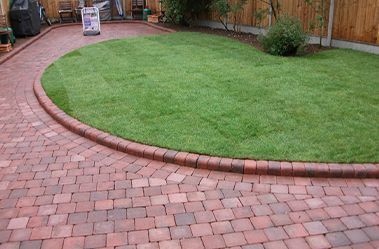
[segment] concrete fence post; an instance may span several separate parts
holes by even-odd
[[[335,0],[330,0],[329,18],[328,21],[328,30],[327,37],[326,46],[331,46],[332,35],[333,31],[334,13],[334,8]]]
[[[270,28],[272,25],[272,19],[273,13],[272,4],[272,0],[269,0],[268,5],[269,3],[268,21],[269,23],[268,24]]]

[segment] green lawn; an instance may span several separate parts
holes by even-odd
[[[379,56],[347,50],[337,49],[303,57],[282,58],[270,56],[250,46],[227,38],[197,33],[184,32],[167,35],[143,37],[104,42],[79,49],[64,56],[49,67],[43,76],[42,82],[47,93],[57,105],[70,115],[94,127],[131,140],[172,149],[213,155],[243,158],[335,162],[379,162]]]

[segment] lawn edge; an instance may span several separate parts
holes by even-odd
[[[77,134],[95,142],[118,151],[144,158],[196,168],[248,174],[284,176],[309,177],[323,177],[346,178],[379,178],[379,164],[375,163],[349,164],[331,163],[298,162],[292,161],[278,161],[239,159],[210,156],[186,152],[181,152],[169,149],[146,145],[121,138],[102,131],[82,123],[68,115],[55,105],[46,94],[41,84],[41,79],[44,69],[38,72],[33,84],[33,90],[40,104],[49,115],[59,123],[71,131]],[[18,53],[54,29],[62,27],[81,24],[62,24],[64,25],[54,26],[49,28],[36,37],[19,47],[15,53]],[[138,23],[147,25],[151,27],[171,33],[176,32],[174,30],[141,21],[119,21],[110,23]],[[1,64],[15,55],[14,54],[0,60]]]

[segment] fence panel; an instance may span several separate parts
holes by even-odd
[[[335,0],[335,5],[333,29],[333,38],[342,40],[363,42],[373,44],[379,44],[379,0]],[[312,24],[316,24],[312,34],[319,35],[320,31],[317,27],[316,17],[321,13],[316,10],[320,7],[321,0],[313,0],[312,6],[307,5],[304,0],[275,0],[281,3],[280,14],[286,13],[290,15],[299,17],[304,26],[307,31]],[[269,23],[269,18],[267,14],[260,22],[256,17],[255,14],[258,10],[267,9],[267,1],[257,0],[248,0],[243,10],[237,19],[239,24],[257,27],[268,27]],[[45,7],[49,16],[53,18],[58,18],[58,4],[59,0],[41,0]],[[323,35],[326,37],[328,20],[330,0],[325,0],[325,16],[324,31]],[[159,10],[159,0],[147,0],[147,5],[152,9],[153,13]],[[130,16],[131,6],[131,0],[122,0],[126,14]],[[214,13],[210,13],[206,18],[210,20],[218,21],[218,16]],[[9,0],[0,0],[3,5],[3,10],[7,13]],[[75,7],[78,1],[72,0]],[[233,18],[229,18],[230,23]],[[272,22],[276,21],[272,17]],[[115,8],[113,13],[116,13]]]
[[[379,0],[335,0],[335,5],[333,29],[333,38],[342,40],[363,42],[373,44],[379,44]],[[293,16],[297,16],[302,22],[305,30],[309,31],[312,24],[316,26],[311,33],[314,35],[320,35],[320,30],[318,27],[317,16],[321,14],[321,0],[313,1],[313,5],[309,5],[303,0],[280,0],[280,14],[287,14]],[[268,27],[269,22],[267,15],[260,24],[254,14],[259,10],[267,8],[267,1],[255,0],[248,0],[246,5],[240,16],[238,23],[243,25]],[[323,36],[327,36],[327,28],[330,4],[330,0],[325,0],[325,19]],[[208,17],[214,21],[218,21],[217,15],[213,13]],[[231,17],[228,22],[232,22]],[[274,23],[274,18],[271,19]]]
[[[58,12],[58,4],[59,0],[41,0],[44,5],[47,11],[48,16],[52,18],[57,18],[59,17]],[[159,1],[157,0],[147,0],[147,6],[152,9],[153,12],[156,12],[159,8]],[[124,6],[124,11],[129,15],[130,15],[131,9],[131,0],[122,0],[123,8]],[[77,6],[78,2],[77,0],[72,0],[73,6]],[[112,10],[114,14],[116,13],[116,9],[114,3],[113,6],[113,10]],[[93,1],[88,1],[91,2]]]
[[[359,41],[374,44],[379,44],[379,39],[378,34],[379,30],[379,0],[335,0],[335,8],[333,30],[333,38],[338,39],[352,41]]]

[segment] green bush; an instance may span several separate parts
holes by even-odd
[[[284,56],[288,56],[295,55],[300,47],[305,46],[307,37],[303,30],[301,23],[299,19],[292,17],[284,16],[279,18],[275,25],[271,27],[266,35],[259,38],[265,51],[273,55]]]
[[[169,21],[176,24],[180,24],[189,25],[196,20],[199,14],[204,13],[208,11],[211,4],[212,0],[195,0],[197,1],[189,0],[162,0],[162,3],[166,12],[166,15]]]

